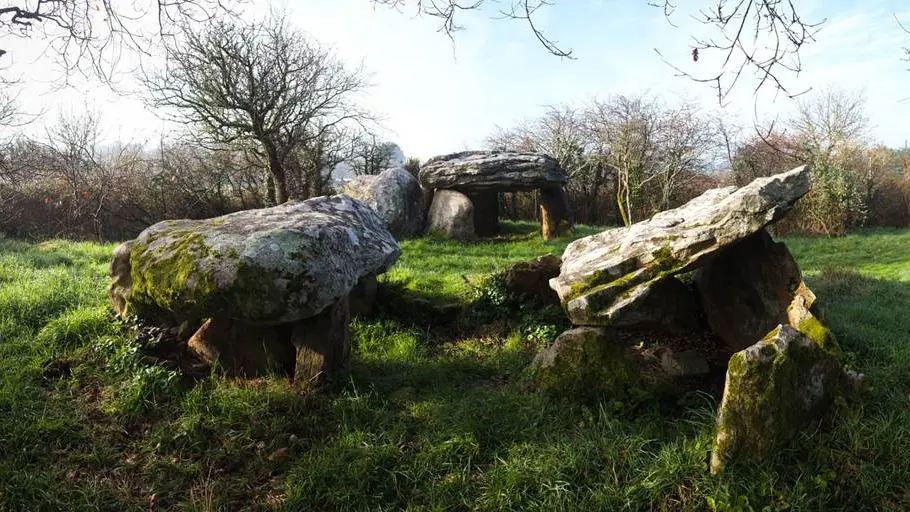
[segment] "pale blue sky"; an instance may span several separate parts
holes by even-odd
[[[672,101],[682,97],[703,104],[706,109],[719,109],[713,90],[680,77],[658,57],[654,49],[693,72],[712,71],[710,55],[693,64],[689,57],[691,33],[702,29],[682,7],[674,18],[678,28],[669,26],[659,9],[647,6],[648,0],[559,0],[556,6],[541,11],[537,21],[547,34],[572,50],[576,60],[559,59],[546,53],[520,21],[490,20],[491,11],[462,14],[466,30],[457,35],[454,45],[437,30],[437,20],[373,7],[369,0],[299,0],[286,2],[295,23],[321,41],[335,47],[340,56],[351,63],[364,62],[374,85],[362,100],[383,116],[389,139],[398,143],[406,154],[424,158],[477,145],[498,125],[508,126],[541,112],[546,105],[561,103],[577,104],[588,98],[648,91]],[[910,80],[910,63],[901,62],[901,45],[910,46],[910,37],[895,23],[894,12],[910,23],[910,6],[900,7],[896,1],[800,1],[806,19],[829,19],[814,43],[803,52],[804,73],[787,78],[794,91],[831,84],[865,92],[872,138],[893,146],[903,145],[910,136],[907,120],[910,115]],[[52,72],[38,69],[21,50],[9,67],[23,77],[22,102],[34,109],[42,101],[52,121],[58,107],[77,111],[86,105],[102,112],[107,138],[146,140],[174,131],[146,110],[136,98],[115,96],[109,89],[87,82],[77,83],[74,89],[49,93]],[[754,97],[751,79],[744,79],[722,112],[748,126],[755,111],[762,118],[789,115],[794,102],[766,91]],[[26,130],[37,133],[44,129],[37,123]],[[701,5],[708,0],[687,0],[686,4]],[[11,51],[21,45],[13,41]]]

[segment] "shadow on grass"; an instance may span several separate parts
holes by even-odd
[[[857,370],[869,374],[875,387],[898,385],[910,392],[910,316],[908,308],[910,301],[910,282],[874,278],[848,270],[826,269],[816,276],[807,277],[807,283],[817,295],[827,323],[836,335],[843,349],[848,352],[849,364],[855,365]]]

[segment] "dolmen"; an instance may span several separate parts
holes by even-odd
[[[856,375],[846,372],[840,363],[841,351],[833,334],[823,324],[814,293],[805,285],[798,265],[783,243],[774,241],[765,228],[784,217],[811,188],[810,170],[800,167],[788,172],[758,179],[741,188],[729,187],[710,190],[680,207],[654,215],[651,219],[576,240],[564,252],[559,276],[549,280],[573,326],[537,356],[530,370],[543,388],[570,394],[593,393],[621,398],[623,389],[649,379],[675,385],[679,380],[707,375],[713,366],[727,371],[711,462],[711,472],[719,472],[731,460],[764,457],[774,452],[856,385]],[[649,339],[661,341],[653,343],[636,342]]]
[[[545,240],[557,237],[568,229],[569,203],[564,187],[569,177],[555,159],[545,154],[507,151],[466,151],[430,158],[421,168],[418,176],[421,187],[434,192],[426,220],[426,231],[462,240],[499,234],[498,211],[498,196],[499,192],[539,191],[542,231]]]
[[[249,377],[275,372],[291,375],[303,385],[318,382],[326,373],[339,368],[349,353],[350,294],[390,268],[400,255],[400,247],[375,210],[348,196],[338,195],[289,202],[275,207],[244,211],[204,220],[169,220],[155,224],[115,250],[111,266],[110,301],[121,317],[135,316],[148,323],[199,326],[188,342],[189,349],[208,362],[222,366],[228,374]]]

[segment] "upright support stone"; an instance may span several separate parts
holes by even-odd
[[[567,234],[571,227],[569,220],[569,203],[568,196],[562,187],[540,188],[540,203],[541,217],[542,237],[546,240],[554,239],[562,235]]]
[[[229,319],[213,318],[205,322],[188,341],[188,348],[208,364],[219,364],[231,377],[259,377],[273,371],[286,375],[292,375],[294,367],[294,349],[290,342],[291,329],[289,325],[265,326],[257,326]]]
[[[326,374],[341,367],[348,355],[350,347],[350,338],[349,323],[350,315],[349,300],[345,298],[330,306],[317,316],[295,323],[291,337],[291,341],[296,351],[296,364],[294,372],[294,379],[300,386],[310,387],[320,383]]]
[[[490,236],[494,236],[500,233],[498,219],[499,210],[498,197],[498,193],[494,191],[483,191],[479,192],[469,193],[468,196],[474,205],[474,230],[476,235],[481,237]]]
[[[133,241],[129,241],[119,245],[114,251],[112,257],[109,275],[111,282],[108,288],[108,293],[111,304],[116,314],[121,317],[126,317],[129,313],[128,308],[131,291],[132,280],[131,275],[130,256],[133,245]]]
[[[850,381],[836,357],[823,348],[818,343],[787,325],[779,325],[759,342],[733,355],[728,366],[724,394],[717,418],[717,430],[710,461],[710,471],[714,474],[720,473],[726,464],[734,460],[760,460],[773,454],[789,441],[804,427],[821,416],[829,406],[849,389]]]

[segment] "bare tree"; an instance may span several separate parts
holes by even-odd
[[[683,181],[705,171],[719,141],[717,133],[711,129],[711,124],[699,112],[696,106],[689,104],[684,104],[679,107],[663,111],[659,117],[657,140],[659,148],[659,171],[658,182],[660,186],[659,202],[654,209],[658,211],[669,209],[674,195]]]
[[[616,202],[624,225],[631,225],[642,205],[642,196],[646,185],[659,176],[654,170],[658,160],[657,141],[659,125],[657,104],[642,97],[617,96],[608,101],[593,101],[588,116],[593,138],[603,145],[608,163],[616,171]]]
[[[378,174],[391,166],[394,156],[400,150],[395,143],[383,141],[374,133],[364,132],[352,140],[352,156],[347,162],[351,167],[355,175],[373,175]]]
[[[801,207],[813,223],[810,229],[821,232],[829,236],[843,234],[847,228],[864,222],[870,206],[863,201],[863,181],[866,165],[863,153],[867,143],[868,120],[865,114],[865,99],[862,94],[847,92],[830,86],[815,97],[800,101],[797,114],[790,121],[799,159],[813,168],[813,189],[802,202]]]
[[[188,30],[185,37],[169,46],[167,66],[141,77],[148,91],[148,101],[152,106],[165,108],[172,119],[188,122],[195,127],[202,142],[222,145],[243,144],[251,148],[267,165],[274,203],[284,203],[289,197],[286,168],[288,161],[297,150],[325,145],[327,136],[342,133],[341,128],[348,124],[365,122],[369,117],[355,102],[357,94],[368,85],[362,68],[349,69],[329,50],[308,39],[303,33],[289,26],[282,15],[273,15],[260,22],[219,21],[201,29]]]
[[[124,51],[147,55],[150,48],[162,39],[179,32],[186,23],[205,23],[214,19],[220,14],[233,12],[233,5],[244,0],[12,0],[0,9],[0,30],[10,35],[48,41],[46,54],[55,55],[67,73],[77,70],[109,81]],[[0,49],[0,56],[8,52]]]

